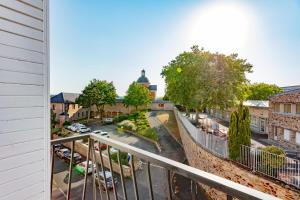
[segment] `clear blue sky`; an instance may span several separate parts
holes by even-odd
[[[104,80],[113,81],[120,96],[124,95],[130,83],[139,77],[141,69],[146,69],[146,75],[153,84],[158,84],[158,96],[162,96],[164,92],[164,80],[160,77],[161,68],[182,51],[188,50],[194,43],[211,51],[217,51],[223,53],[237,53],[254,65],[254,73],[247,76],[253,82],[261,82],[274,83],[280,86],[300,84],[300,1],[284,0],[272,1],[274,0],[224,1],[150,0],[146,1],[136,0],[103,1],[97,0],[50,0],[51,90],[51,95],[62,91],[67,92],[80,92],[89,81],[94,78]]]

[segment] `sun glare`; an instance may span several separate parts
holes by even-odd
[[[207,49],[224,53],[229,53],[236,52],[240,50],[246,45],[249,34],[252,30],[251,23],[252,25],[252,21],[249,9],[246,9],[245,7],[231,3],[213,3],[215,4],[210,4],[200,9],[195,9],[195,10],[189,20],[189,28],[188,28],[190,36],[189,37],[191,43],[196,44]]]

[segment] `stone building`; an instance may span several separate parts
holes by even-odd
[[[248,106],[251,120],[250,128],[254,133],[263,134],[268,134],[268,125],[269,103],[268,101],[252,100],[248,100],[243,103],[244,106]],[[222,111],[215,109],[210,111],[210,114],[215,117],[225,121],[228,122],[230,121],[230,117],[231,113],[232,112],[236,110],[236,108],[229,108],[228,110]]]
[[[278,143],[287,147],[300,150],[300,89],[299,89],[290,90],[270,97],[269,120],[269,136],[268,134],[269,139],[274,140]]]
[[[55,114],[56,115],[56,119],[59,123],[60,124],[64,123],[64,121],[71,121],[87,117],[88,113],[87,109],[83,108],[76,103],[76,99],[81,94],[75,93],[70,93],[62,92],[60,93],[52,96],[50,100],[51,104],[51,109]]]
[[[141,76],[138,78],[137,83],[144,85],[144,86],[150,90],[151,95],[152,99],[155,99],[156,98],[157,86],[158,85],[150,85],[150,81],[149,80],[145,75],[145,71],[144,68],[141,72]]]

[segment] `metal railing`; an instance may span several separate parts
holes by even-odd
[[[101,169],[102,173],[104,169],[102,150],[96,151],[94,147],[94,144],[106,144],[108,148],[109,169],[113,177],[115,176],[114,172],[112,168],[111,157],[109,149],[112,147],[118,150],[118,161],[119,161],[122,192],[117,191],[113,180],[113,189],[114,199],[128,199],[128,193],[125,183],[120,160],[120,151],[129,153],[132,155],[130,163],[132,180],[134,189],[134,199],[139,199],[140,195],[137,188],[137,183],[134,161],[136,158],[143,159],[147,164],[147,179],[145,180],[148,184],[149,192],[149,199],[154,199],[153,192],[153,185],[151,175],[150,165],[159,166],[167,170],[168,194],[169,200],[174,198],[170,181],[170,172],[179,174],[190,179],[194,182],[201,183],[218,190],[227,194],[227,199],[232,199],[233,197],[241,199],[262,199],[266,200],[270,199],[279,199],[272,196],[236,183],[231,181],[186,165],[175,161],[149,152],[111,139],[94,134],[87,134],[85,135],[76,136],[53,140],[51,141],[52,149],[52,167],[51,186],[53,182],[53,168],[55,159],[54,156],[54,150],[53,145],[60,144],[71,143],[71,154],[74,155],[75,149],[75,141],[86,139],[88,140],[88,149],[86,157],[88,161],[91,159],[94,165],[96,162],[96,155],[98,152],[100,159],[100,167],[96,163],[96,172],[98,175]],[[73,156],[71,156],[69,167],[69,175],[66,199],[70,199],[71,195]],[[85,170],[82,197],[82,199],[86,199],[86,195],[88,174],[88,165]],[[96,180],[98,183],[98,188],[102,199],[103,199],[103,195],[100,191],[101,191],[99,179],[99,174],[97,178],[93,178],[93,200],[96,196]],[[105,194],[107,200],[111,198],[107,188],[107,184],[104,172],[104,178],[106,191]],[[93,176],[94,177],[95,170],[92,170]]]
[[[256,172],[258,172],[286,183],[294,186],[300,189],[300,160],[298,160],[278,155],[264,151],[260,149],[255,148],[242,145],[240,148],[240,157],[238,161],[239,163]]]
[[[228,142],[226,138],[223,138],[210,134],[204,132],[198,128],[197,128],[180,112],[175,109],[174,112],[177,117],[183,125],[187,131],[197,144],[204,148],[210,152],[220,157],[224,158],[228,158]]]

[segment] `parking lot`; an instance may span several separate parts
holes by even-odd
[[[108,125],[104,126],[97,123],[92,123],[87,126],[93,131],[99,129],[108,133],[109,137],[113,139],[160,155],[165,156],[183,163],[185,157],[183,150],[161,125],[158,120],[155,119],[155,114],[150,117],[151,124],[157,129],[163,151],[160,153],[152,143],[127,133],[117,131],[115,125]],[[67,192],[68,182],[68,172],[69,164],[63,160],[55,156],[54,176],[54,180],[56,191],[54,194],[52,199],[64,199]],[[155,199],[163,200],[168,198],[168,186],[167,171],[159,166],[151,165],[150,170],[151,168],[152,185]],[[147,175],[147,170],[145,164],[142,164],[142,168],[136,171],[136,177],[140,199],[150,199],[149,194],[149,189]],[[80,174],[73,169],[72,182],[71,199],[81,199],[84,179],[84,175]],[[177,178],[177,182],[180,186],[179,199],[191,199],[190,188],[190,181],[181,176]],[[128,199],[134,199],[134,190],[133,183],[131,178],[126,178],[125,181]],[[87,193],[87,199],[92,199],[93,192],[92,187],[93,186],[92,175],[88,175]],[[118,199],[124,199],[120,178],[116,173],[116,178],[118,183],[117,188]],[[114,199],[113,190],[109,192],[111,199]],[[97,189],[97,199],[101,199],[100,194]],[[103,199],[106,199],[105,192],[102,191]]]

